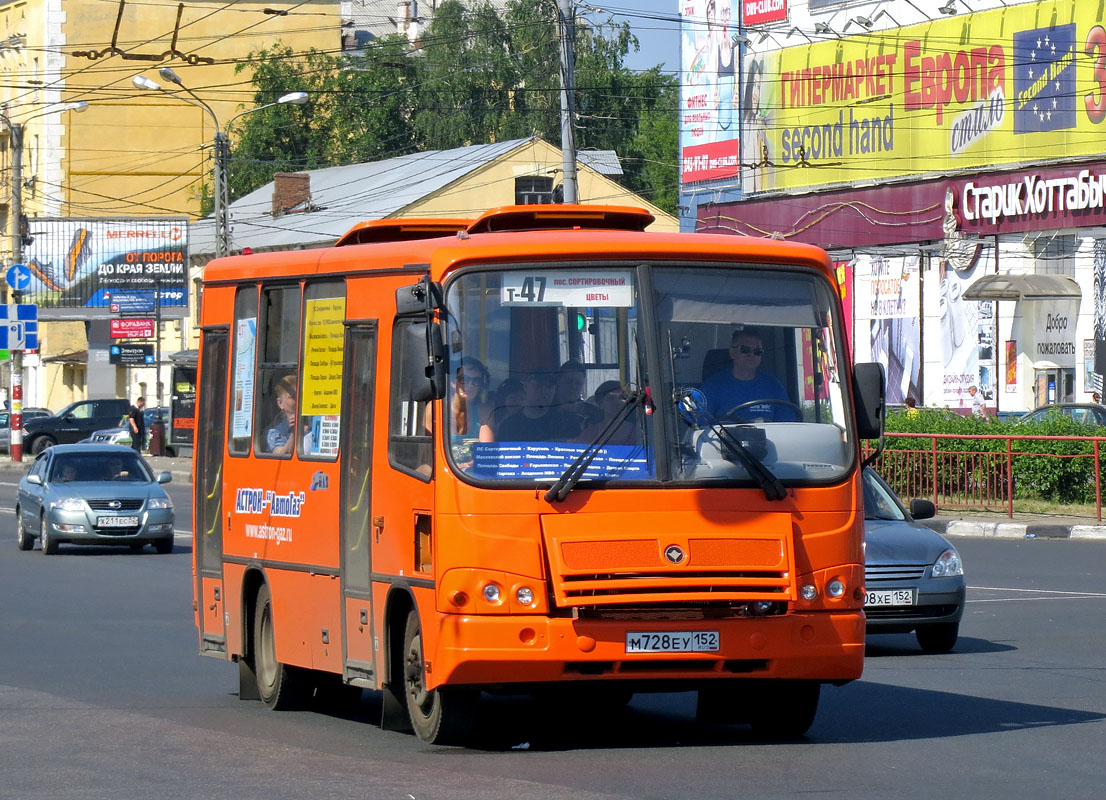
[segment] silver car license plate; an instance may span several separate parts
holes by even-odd
[[[865,592],[865,607],[884,607],[911,606],[915,604],[913,589],[893,589],[891,590],[870,590]]]
[[[100,516],[97,520],[97,526],[103,528],[112,528],[133,527],[138,525],[138,516]]]
[[[670,632],[626,632],[626,653],[683,652],[711,652],[720,650],[720,639],[718,631],[674,631]]]

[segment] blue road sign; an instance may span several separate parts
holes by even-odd
[[[32,304],[21,304],[19,305],[0,305],[0,349],[15,350],[33,350],[38,348],[38,329],[37,306]]]
[[[7,270],[6,279],[8,286],[14,291],[25,291],[30,288],[31,280],[31,273],[29,268],[23,264],[14,264]]]

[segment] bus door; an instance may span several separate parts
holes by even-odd
[[[374,639],[371,578],[372,564],[371,470],[377,329],[375,323],[356,323],[348,326],[345,345],[342,412],[343,426],[341,449],[341,507],[340,518],[342,591],[343,595],[343,652],[344,674],[346,681],[367,688],[376,688],[377,682],[374,667]]]
[[[197,430],[194,484],[194,524],[193,541],[197,586],[201,655],[226,655],[225,603],[222,564],[222,476],[227,387],[228,353],[229,339],[227,330],[209,330],[204,332],[200,418],[208,422]]]

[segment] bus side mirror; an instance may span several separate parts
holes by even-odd
[[[401,389],[404,398],[418,402],[423,402],[444,397],[446,385],[446,365],[444,344],[440,326],[435,323],[419,323],[402,326],[403,336],[401,355],[405,367],[403,371],[405,385]]]
[[[401,287],[395,292],[396,314],[400,316],[422,312],[430,313],[432,310],[444,308],[441,285],[424,279],[416,283]]]
[[[859,363],[854,366],[853,375],[853,390],[858,430],[858,434],[861,439],[873,439],[882,438],[884,430],[885,408],[885,373],[883,365],[878,363]]]

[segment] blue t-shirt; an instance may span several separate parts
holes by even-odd
[[[740,380],[733,376],[732,371],[724,370],[713,375],[704,382],[701,389],[707,400],[707,410],[716,418],[721,419],[722,415],[737,405],[754,400],[773,399],[788,401],[788,396],[783,386],[775,377],[757,373],[752,380]],[[795,411],[790,406],[774,403],[765,403],[744,408],[736,413],[735,417],[746,420],[761,419],[772,421],[799,421]]]
[[[286,444],[291,435],[291,427],[286,416],[281,415],[281,418],[269,428],[267,429],[266,436],[267,452],[271,452]]]

